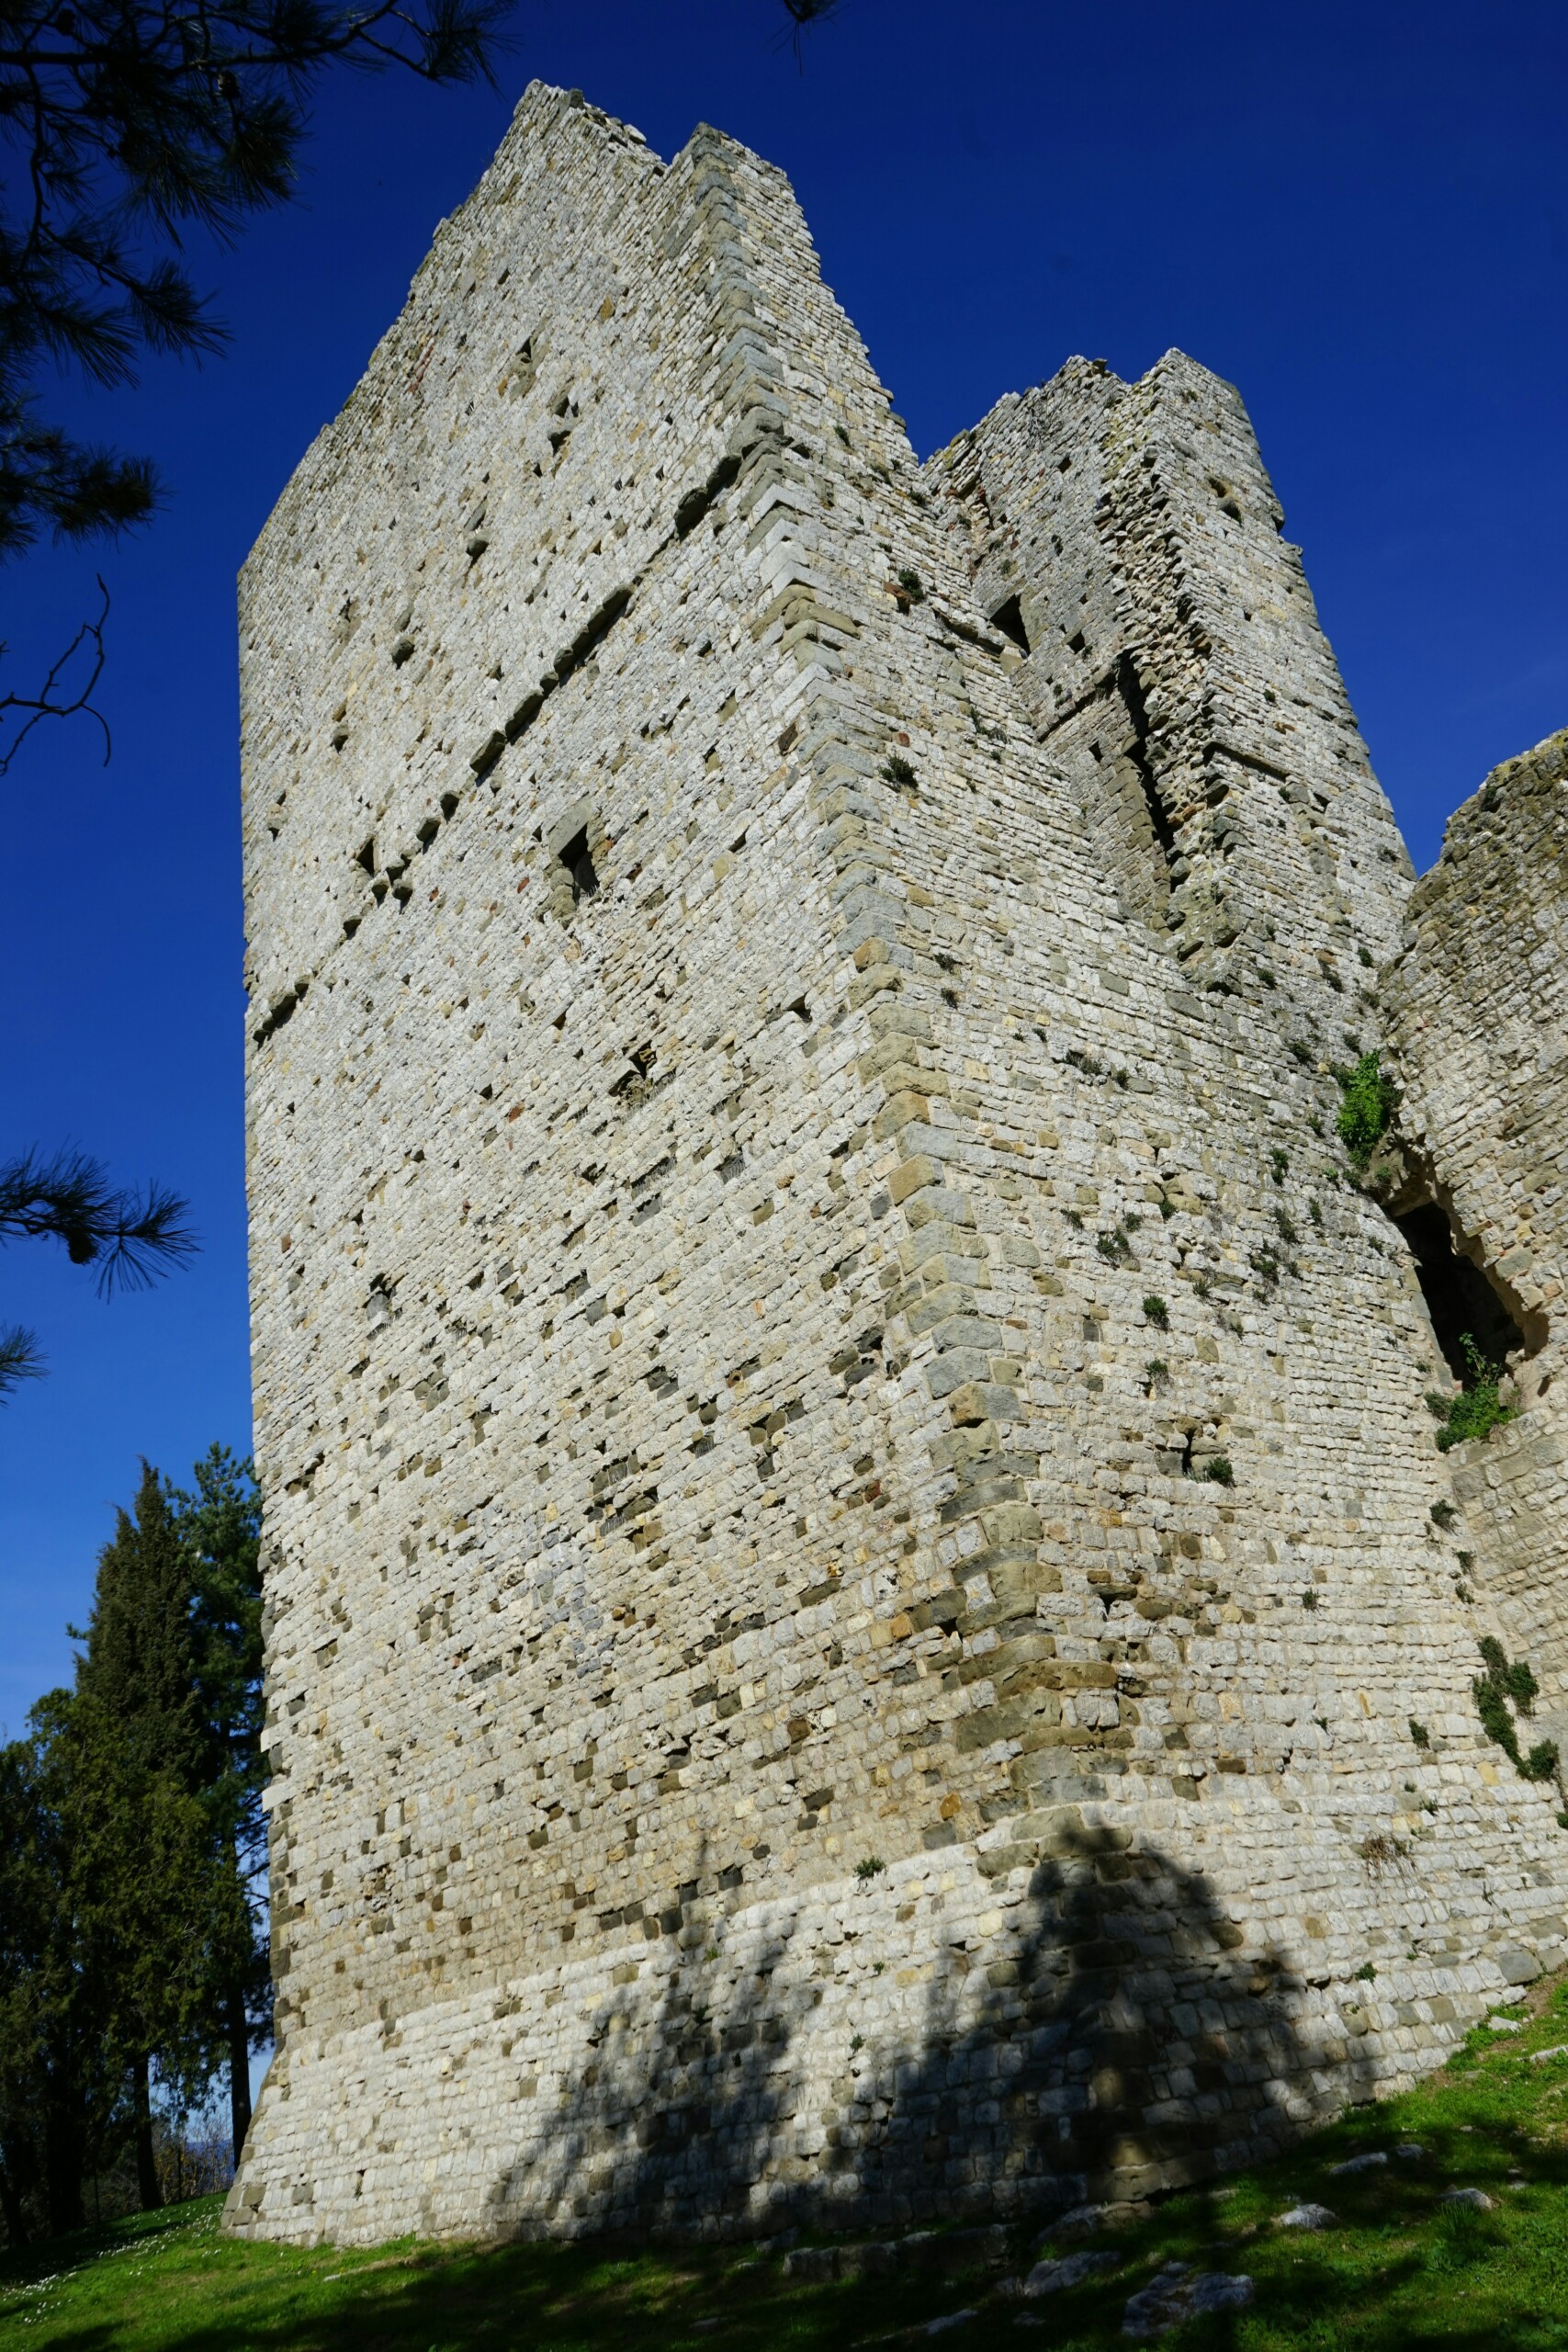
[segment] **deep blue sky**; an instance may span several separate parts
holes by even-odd
[[[90,732],[54,731],[0,787],[8,885],[0,943],[0,1148],[73,1138],[130,1179],[153,1172],[189,1194],[206,1245],[197,1264],[148,1295],[105,1305],[50,1250],[12,1247],[0,1261],[0,1317],[38,1326],[52,1374],[0,1412],[0,1727],[68,1668],[65,1621],[86,1611],[96,1554],[144,1454],[180,1476],[214,1436],[243,1449],[249,1428],[243,1234],[234,571],[315,428],[344,401],[445,213],[472,187],[530,75],[579,86],[671,153],[703,118],[746,140],[792,175],[834,288],[859,325],[921,454],[1076,351],[1133,376],[1176,343],[1242,387],[1378,766],[1420,865],[1431,862],[1447,816],[1495,763],[1568,721],[1568,452],[1562,393],[1568,354],[1568,17],[1558,0],[1479,8],[1441,0],[1066,5],[1064,0],[852,0],[808,41],[803,75],[777,38],[773,0],[521,0],[501,96],[345,78],[321,102],[299,205],[252,228],[232,253],[194,254],[234,332],[227,356],[198,370],[162,365],[112,404],[67,394],[74,421],[157,456],[172,494],[151,531],[100,559],[116,600],[104,700],[116,728],[113,764],[101,768]],[[89,604],[94,560],[46,552],[0,574],[13,679]]]

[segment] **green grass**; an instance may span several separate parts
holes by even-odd
[[[730,2352],[847,2346],[916,2338],[931,2317],[973,2305],[975,2320],[935,2339],[957,2347],[1033,2342],[1065,2352],[1112,2352],[1127,2296],[1169,2259],[1253,2277],[1258,2299],[1242,2315],[1196,2320],[1163,2342],[1234,2352],[1568,2352],[1568,2053],[1532,2064],[1531,2053],[1568,2041],[1568,1983],[1555,1984],[1505,2012],[1526,2020],[1518,2036],[1473,2031],[1440,2076],[1397,2099],[1356,2110],[1277,2163],[1166,2204],[1141,2223],[1103,2231],[1091,2243],[1123,2256],[1121,2270],[1072,2293],[1027,2303],[998,2292],[995,2279],[898,2278],[809,2286],[785,2279],[779,2256],[746,2249],[630,2253],[549,2245],[488,2249],[409,2242],[372,2250],[305,2252],[222,2239],[214,2199],[0,2259],[0,2345],[88,2352],[323,2352],[341,2346],[417,2352],[493,2346],[534,2352],[634,2352],[717,2346]],[[1417,2141],[1425,2156],[1336,2180],[1328,2168],[1347,2155]],[[1280,2231],[1274,2217],[1300,2199],[1331,2206],[1338,2225],[1312,2235]],[[1443,2189],[1478,2186],[1495,2199],[1491,2212],[1441,2207]],[[1017,2269],[1024,2269],[1042,2240],[1039,2228],[1016,2233]],[[1021,2313],[1043,2324],[1014,2330]]]

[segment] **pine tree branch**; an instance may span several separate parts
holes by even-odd
[[[322,74],[339,64],[375,72],[396,66],[436,85],[491,79],[511,0],[376,0],[367,7],[320,0],[0,0],[0,156],[14,166],[0,174],[0,560],[27,547],[46,524],[69,535],[121,529],[152,513],[157,486],[145,461],[76,447],[56,428],[31,421],[28,388],[39,368],[72,362],[106,385],[130,382],[144,351],[197,356],[219,346],[222,333],[177,256],[182,232],[193,224],[226,240],[253,214],[293,195],[310,99]]]
[[[144,1287],[197,1249],[196,1236],[184,1221],[187,1204],[164,1187],[114,1188],[100,1162],[69,1148],[46,1160],[31,1151],[0,1168],[0,1242],[13,1238],[54,1238],[62,1241],[73,1264],[96,1266],[99,1294]]]
[[[23,1326],[0,1329],[0,1399],[25,1380],[41,1376],[45,1368],[43,1357],[35,1335]]]
[[[789,40],[798,67],[804,71],[803,36],[810,28],[824,21],[837,12],[840,0],[780,0],[789,23],[789,29],[784,37]]]

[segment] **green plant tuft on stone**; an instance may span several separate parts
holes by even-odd
[[[1515,1713],[1528,1717],[1540,1686],[1527,1660],[1509,1660],[1497,1638],[1485,1635],[1478,1645],[1485,1671],[1472,1680],[1472,1691],[1483,1730],[1510,1758],[1520,1776],[1528,1781],[1542,1781],[1556,1776],[1560,1760],[1559,1747],[1552,1740],[1539,1741],[1525,1757],[1520,1755]]]
[[[1445,1453],[1459,1443],[1487,1437],[1493,1428],[1515,1419],[1515,1408],[1501,1398],[1499,1385],[1504,1368],[1484,1359],[1471,1334],[1461,1337],[1460,1346],[1468,1368],[1461,1393],[1448,1397],[1438,1392],[1427,1392],[1426,1402],[1440,1425],[1435,1436],[1438,1448]]]
[[[1399,1096],[1393,1081],[1382,1073],[1378,1050],[1362,1053],[1351,1069],[1335,1069],[1344,1100],[1336,1120],[1336,1130],[1356,1168],[1364,1170],[1390,1122]]]
[[[1423,1750],[1430,1747],[1430,1736],[1428,1728],[1413,1717],[1409,1719],[1409,1729],[1414,1744]]]
[[[885,780],[899,787],[906,788],[915,786],[917,782],[916,773],[909,762],[897,753],[891,753],[884,763],[881,773]]]
[[[855,1864],[855,1876],[863,1883],[868,1882],[886,1871],[886,1865],[883,1859],[875,1855],[868,1855]]]
[[[1214,1455],[1206,1462],[1201,1474],[1203,1479],[1227,1487],[1234,1486],[1234,1474],[1233,1467],[1228,1458],[1223,1455]]]
[[[1165,1299],[1157,1295],[1151,1294],[1145,1296],[1143,1303],[1143,1310],[1148,1322],[1163,1331],[1169,1328],[1168,1306]]]

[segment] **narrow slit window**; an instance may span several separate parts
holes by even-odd
[[[1148,754],[1149,722],[1141,681],[1132,659],[1124,653],[1118,662],[1116,682],[1135,734],[1127,752],[1143,794],[1151,830],[1168,869],[1176,854],[1175,834]]]

